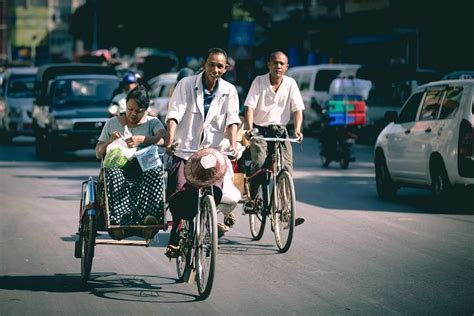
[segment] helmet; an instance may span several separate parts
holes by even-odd
[[[122,82],[127,84],[134,83],[138,83],[138,79],[136,75],[135,74],[130,72],[125,74],[122,79]]]
[[[180,81],[182,78],[190,76],[194,74],[194,71],[191,69],[186,67],[184,68],[183,68],[178,72],[177,81]]]

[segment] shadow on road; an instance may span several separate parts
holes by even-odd
[[[163,290],[163,286],[170,286],[177,285],[178,281],[173,278],[164,277],[152,275],[128,275],[112,273],[93,273],[87,285],[82,284],[80,274],[65,274],[43,275],[19,276],[0,276],[0,289],[5,290],[17,290],[37,292],[68,293],[91,292],[89,293],[102,298],[124,301],[156,303],[178,303],[198,301],[199,296],[175,291]]]
[[[474,214],[474,202],[471,193],[466,190],[460,190],[452,195],[444,206],[436,204],[430,190],[409,188],[403,188],[398,191],[396,199],[392,201],[381,200],[377,195],[372,167],[360,164],[349,170],[340,170],[336,168],[325,169],[320,167],[312,176],[301,177],[295,179],[295,186],[298,201],[316,206],[339,211],[351,210],[395,212],[420,213],[447,214]]]
[[[279,253],[274,244],[262,244],[261,241],[253,241],[251,238],[238,236],[226,235],[219,239],[219,255],[249,255],[253,256],[258,255],[273,255]]]

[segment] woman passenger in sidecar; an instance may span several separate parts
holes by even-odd
[[[105,191],[108,211],[109,225],[157,225],[164,215],[164,181],[163,168],[158,167],[143,171],[135,157],[123,165],[108,168],[105,163],[102,167],[104,172]],[[147,89],[143,86],[139,85],[128,93],[126,100],[126,113],[110,118],[104,126],[95,149],[97,158],[104,158],[107,162],[107,147],[117,140],[123,139],[125,132],[130,131],[132,136],[125,138],[122,145],[134,150],[153,145],[162,145],[168,134],[160,120],[155,117],[148,116],[147,111],[150,101]],[[119,240],[134,235],[150,239],[157,233],[157,229],[135,230],[137,229],[109,229],[109,233],[113,239]]]

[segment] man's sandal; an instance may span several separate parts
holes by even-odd
[[[165,256],[169,258],[170,259],[179,257],[180,249],[179,245],[173,245],[169,244],[165,252]]]

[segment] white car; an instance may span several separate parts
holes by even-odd
[[[450,80],[433,82],[418,87],[405,103],[398,114],[394,112],[387,112],[386,116],[393,121],[384,128],[377,138],[374,154],[377,193],[382,198],[394,198],[399,187],[404,186],[412,186],[430,188],[438,201],[443,201],[451,192],[455,186],[474,186],[474,135],[473,131],[474,121],[474,80]]]
[[[148,81],[148,83],[151,87],[150,91],[152,102],[152,104],[149,109],[150,114],[158,117],[161,121],[166,117],[168,106],[169,99],[171,96],[175,86],[177,82],[178,73],[177,72],[173,73],[166,73],[153,78]]]
[[[2,121],[0,124],[0,142],[9,144],[13,137],[21,135],[33,135],[32,124],[32,113],[33,101],[35,97],[35,91],[34,91],[37,68],[33,67],[13,67],[6,70],[4,74],[1,92],[0,93],[0,117]]]

